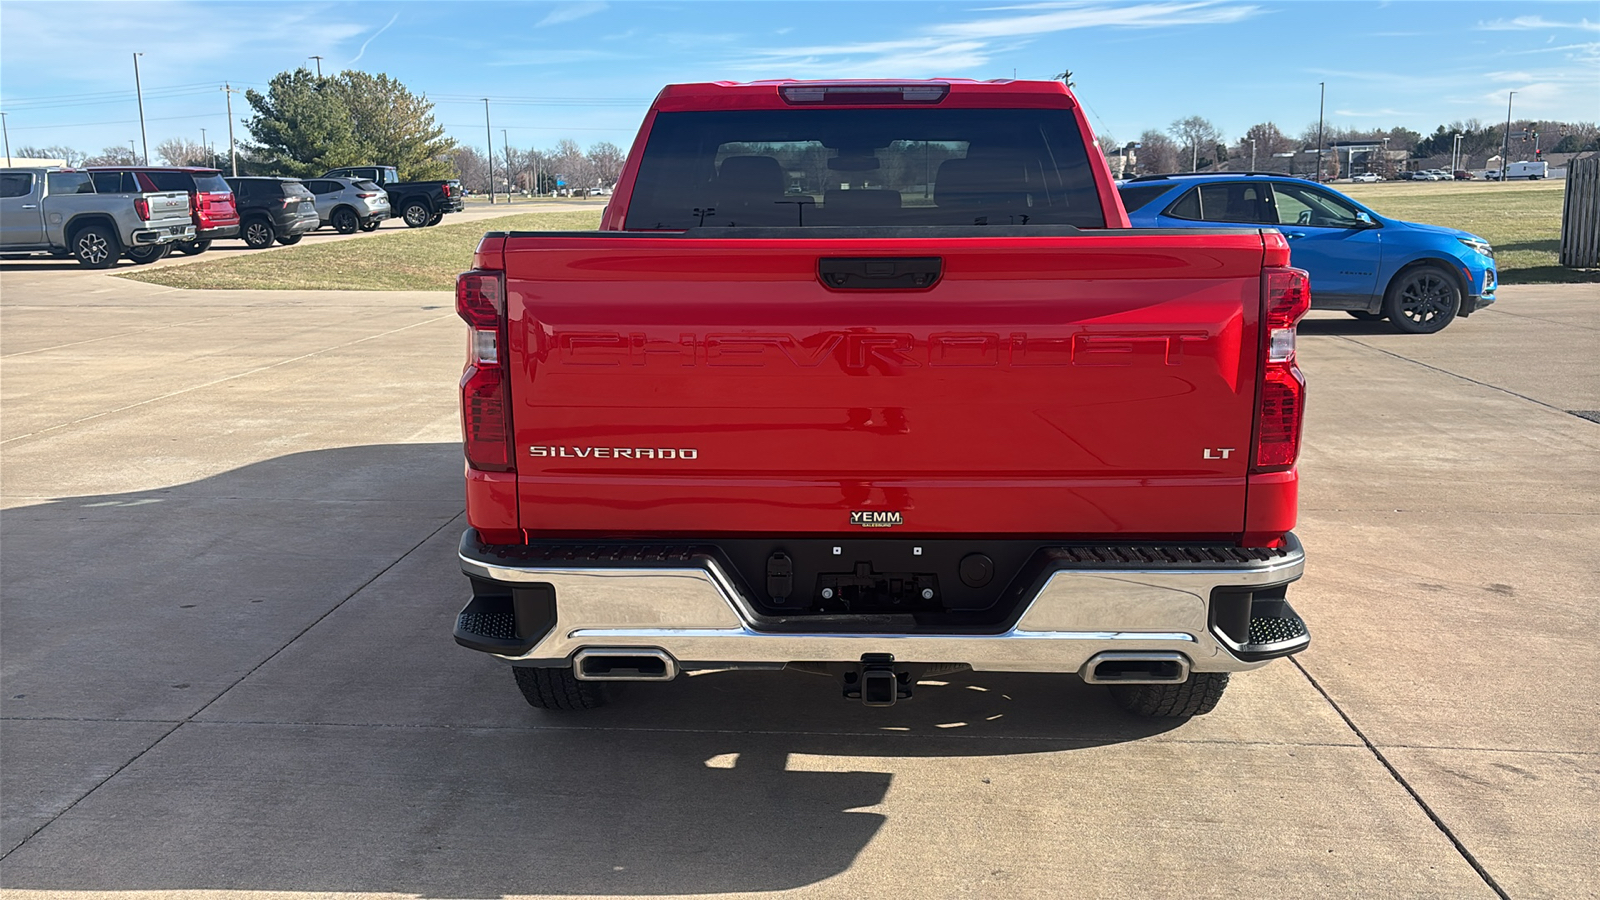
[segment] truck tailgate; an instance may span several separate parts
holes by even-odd
[[[1242,531],[1258,368],[1263,236],[1256,231],[1116,232],[1044,237],[732,238],[636,233],[490,235],[485,246],[503,247],[520,526],[534,532],[613,534],[820,533],[1096,536],[1235,535]],[[920,288],[894,272],[934,271],[939,273]],[[835,270],[866,275],[824,285]],[[899,278],[901,287],[868,287]]]

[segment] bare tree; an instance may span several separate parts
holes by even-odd
[[[1199,163],[1199,147],[1204,146],[1209,147],[1219,142],[1222,137],[1220,130],[1208,120],[1199,116],[1190,116],[1173,122],[1167,130],[1180,145],[1191,150],[1191,171],[1197,171]]]
[[[75,166],[81,164],[87,155],[82,151],[63,145],[53,145],[44,147],[25,146],[17,148],[12,155],[15,159],[57,159],[64,160],[68,166]]]
[[[1143,132],[1140,138],[1140,147],[1138,151],[1138,168],[1143,174],[1168,173],[1177,171],[1177,146],[1167,135],[1159,131],[1153,129]]]
[[[125,147],[121,145],[114,145],[103,148],[99,154],[83,159],[83,165],[137,165],[141,160],[131,147]]]
[[[590,164],[577,143],[570,139],[561,139],[549,157],[549,162],[559,180],[565,182],[565,188],[571,189],[594,185],[594,179],[589,175]]]
[[[168,138],[155,145],[157,154],[165,165],[174,166],[206,165],[210,164],[212,155],[208,149],[197,142],[179,138]]]
[[[457,177],[468,190],[487,193],[489,189],[489,168],[483,153],[468,145],[457,145],[447,156]]]
[[[625,156],[615,144],[604,141],[591,145],[585,157],[592,169],[593,183],[599,186],[609,187],[614,186],[620,175]]]

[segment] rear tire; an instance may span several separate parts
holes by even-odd
[[[432,211],[426,203],[419,201],[413,201],[405,205],[402,212],[402,218],[407,226],[413,228],[425,227],[429,224],[433,214]]]
[[[1451,273],[1436,265],[1422,265],[1402,272],[1391,283],[1385,294],[1384,313],[1396,329],[1408,334],[1432,334],[1442,330],[1456,317],[1462,302],[1462,292]]]
[[[93,269],[104,269],[114,266],[121,255],[121,248],[117,237],[108,227],[101,225],[88,225],[76,232],[72,239],[72,255],[83,267]]]
[[[257,218],[248,221],[244,224],[241,235],[245,243],[252,249],[262,249],[270,247],[275,237],[274,229],[270,223],[264,219]]]
[[[363,223],[360,227],[361,232],[371,232],[377,230],[381,223],[381,221],[376,219]]]
[[[294,234],[292,235],[283,235],[276,238],[277,242],[282,245],[289,246],[299,243],[303,236],[302,234]]]
[[[128,249],[125,254],[133,262],[140,265],[150,264],[167,257],[173,248],[172,243],[157,245],[142,245]]]
[[[174,249],[178,252],[185,255],[198,255],[205,252],[210,248],[212,241],[208,239],[202,240],[179,242],[174,245]]]
[[[444,216],[444,212],[436,212],[429,220],[427,224],[430,226],[438,225],[442,220]]]
[[[1229,673],[1191,673],[1187,682],[1174,684],[1111,685],[1111,694],[1114,701],[1125,710],[1142,716],[1172,718],[1188,718],[1209,713],[1216,707],[1226,689],[1229,679]]]
[[[355,234],[360,227],[360,222],[354,211],[348,208],[340,208],[333,213],[329,224],[340,234]]]
[[[1371,312],[1363,310],[1347,310],[1348,314],[1359,321],[1368,322],[1374,322],[1384,320],[1385,314],[1381,312]]]
[[[571,668],[551,668],[513,667],[513,672],[518,687],[529,705],[539,709],[554,710],[575,710],[592,709],[604,706],[607,700],[603,684],[577,680]]]

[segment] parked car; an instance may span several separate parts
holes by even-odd
[[[320,223],[314,197],[298,179],[265,177],[239,177],[225,179],[234,192],[241,222],[241,236],[246,244],[255,250],[270,246],[275,240],[282,245],[297,244],[305,233],[315,229]]]
[[[88,171],[54,167],[0,169],[0,252],[9,255],[41,252],[74,257],[87,268],[108,268],[124,255],[137,262],[150,262],[165,256],[173,242],[191,240],[196,236],[187,193],[175,191],[148,191],[132,173],[99,178],[101,189]]]
[[[400,182],[397,169],[391,166],[359,166],[335,169],[324,174],[322,178],[351,178],[368,180],[381,185],[388,194],[391,210],[396,212],[408,227],[421,227],[438,224],[446,213],[461,211],[464,207],[464,192],[458,180],[411,182]]]
[[[911,694],[918,678],[961,669],[1047,673],[1108,685],[1113,699],[1136,714],[1187,717],[1210,711],[1232,673],[1305,648],[1311,637],[1284,594],[1304,566],[1293,528],[1304,381],[1294,362],[1294,327],[1309,301],[1304,272],[1288,268],[1289,243],[1269,228],[1178,234],[1129,231],[1082,106],[1061,82],[984,82],[678,84],[662,89],[597,232],[491,232],[458,282],[457,308],[472,334],[461,390],[468,528],[457,552],[472,598],[456,619],[456,641],[505,660],[530,705],[569,710],[601,705],[607,681],[667,682],[684,670],[786,667],[832,676],[847,697],[883,707]],[[806,166],[832,186],[806,202],[784,201],[788,172]],[[930,174],[921,148],[931,139],[957,149]]]
[[[1497,279],[1493,249],[1485,239],[1466,231],[1388,218],[1325,186],[1284,176],[1213,175],[1143,176],[1119,189],[1133,226],[1148,228],[1190,228],[1230,225],[1278,227],[1290,241],[1294,265],[1311,273],[1312,308],[1345,310],[1358,319],[1388,319],[1398,330],[1421,334],[1439,332],[1459,315],[1464,317],[1494,302]]]
[[[239,217],[232,192],[219,171],[213,168],[197,167],[100,166],[86,168],[96,177],[105,174],[133,173],[148,190],[183,191],[188,194],[196,232],[194,240],[175,242],[171,250],[184,254],[198,255],[209,248],[213,240],[237,236],[239,232]]]
[[[1366,172],[1368,173],[1360,173],[1352,176],[1350,180],[1354,183],[1376,183],[1384,180],[1376,173]]]
[[[391,208],[387,194],[377,183],[363,179],[343,178],[305,179],[303,184],[314,196],[321,227],[330,225],[341,234],[375,230],[390,214]]]
[[[1467,170],[1455,170],[1453,173],[1454,180],[1472,180],[1474,177],[1473,173]]]

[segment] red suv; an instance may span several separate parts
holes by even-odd
[[[233,193],[218,169],[199,167],[101,166],[87,169],[92,173],[131,173],[138,179],[141,189],[149,191],[187,191],[190,197],[191,214],[196,228],[195,240],[175,243],[171,246],[179,252],[192,255],[204,252],[215,239],[233,237],[239,235],[240,219]]]

